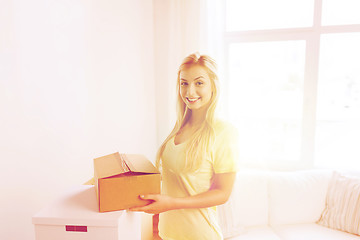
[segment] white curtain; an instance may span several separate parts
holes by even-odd
[[[155,69],[157,115],[158,143],[159,145],[169,133],[172,128],[176,118],[176,80],[178,68],[183,58],[192,53],[197,51],[203,54],[207,54],[216,59],[218,63],[222,62],[222,49],[221,44],[222,34],[220,30],[223,24],[220,17],[222,4],[215,0],[154,0],[154,41],[155,45],[154,49]]]

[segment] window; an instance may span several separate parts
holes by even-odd
[[[360,24],[360,16],[356,10],[360,8],[360,2],[356,0],[300,0],[296,1],[278,0],[226,0],[224,7],[224,36],[223,43],[225,48],[224,65],[228,67],[224,70],[227,77],[226,96],[229,116],[238,128],[240,133],[240,154],[243,165],[281,169],[292,169],[309,168],[314,166],[360,169]]]
[[[290,28],[299,27],[309,27],[312,25],[313,9],[313,0],[271,0],[267,1],[263,0],[226,0],[226,31],[258,30],[263,29]]]
[[[331,25],[357,24],[360,24],[360,16],[359,12],[360,6],[360,2],[357,0],[322,0],[322,6],[323,4],[322,13],[322,25],[326,26]]]
[[[229,47],[229,85],[237,88],[229,88],[229,105],[230,109],[235,110],[231,114],[241,131],[241,152],[243,157],[253,162],[258,161],[266,157],[269,161],[286,160],[296,161],[300,159],[302,110],[303,106],[303,81],[304,75],[305,41],[277,41],[273,42],[232,43]],[[262,150],[258,151],[260,145]]]
[[[355,168],[359,169],[360,149],[360,73],[359,69],[360,63],[360,33],[347,33],[343,34],[328,34],[321,36],[321,44],[319,74],[317,110],[315,159],[317,164],[321,166],[329,166],[339,168]]]

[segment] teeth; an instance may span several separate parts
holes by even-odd
[[[188,101],[193,102],[199,99],[200,98],[188,98],[187,97]]]

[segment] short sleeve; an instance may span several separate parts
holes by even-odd
[[[237,128],[228,123],[222,124],[222,126],[215,129],[215,138],[212,157],[213,157],[213,168],[216,174],[217,173],[236,172],[238,165],[238,133]]]

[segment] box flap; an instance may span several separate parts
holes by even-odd
[[[128,166],[126,164],[121,158],[119,153],[117,151],[116,153],[110,154],[102,157],[96,158],[94,160],[94,169],[96,173],[97,178],[104,178],[113,176],[129,172],[130,170]]]
[[[146,173],[159,173],[159,172],[155,167],[145,156],[137,154],[121,154],[120,156],[121,158],[126,164],[129,168],[131,172]]]

